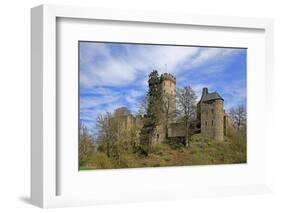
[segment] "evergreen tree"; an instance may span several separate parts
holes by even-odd
[[[143,127],[140,134],[140,138],[141,146],[143,154],[147,155],[150,151],[151,141],[151,139],[156,127],[158,124],[160,120],[161,112],[161,83],[159,75],[157,70],[153,70],[149,75],[149,81],[148,79],[149,89],[147,95],[147,97],[148,103],[146,116]]]
[[[147,117],[150,124],[154,129],[158,123],[160,118],[161,108],[161,91],[160,78],[158,74],[157,70],[153,70],[149,75],[149,79],[148,83],[149,83],[148,99],[148,106]]]

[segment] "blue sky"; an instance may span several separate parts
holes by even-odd
[[[225,109],[227,110],[236,105],[246,105],[246,71],[247,49],[177,46],[155,45],[128,44],[110,43],[83,42],[79,42],[80,60],[80,121],[95,133],[95,122],[96,118],[99,113],[112,112],[119,107],[125,106],[134,113],[138,110],[138,104],[147,91],[147,86],[148,74],[155,69],[161,74],[167,71],[175,76],[177,80],[177,87],[181,87],[189,85],[194,89],[199,99],[203,87],[208,87],[210,92],[217,91],[224,98]]]

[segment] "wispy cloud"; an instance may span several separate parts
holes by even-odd
[[[227,100],[232,100],[230,101],[225,101],[225,107],[227,111],[231,108],[240,105],[246,105],[246,97],[247,93],[246,88],[246,79],[242,80],[236,80],[232,82],[229,84],[226,83],[223,90],[221,92],[223,96],[227,98]]]
[[[118,86],[127,85],[139,79],[137,78],[148,74],[152,69],[165,70],[165,63],[168,69],[175,74],[179,74],[184,71],[193,69],[204,65],[205,64],[223,59],[235,54],[236,50],[231,50],[224,48],[202,48],[194,47],[172,46],[137,45],[125,44],[121,46],[117,44],[91,43],[82,43],[80,49],[80,68],[81,74],[80,78],[82,87],[90,87],[100,85],[107,85]],[[209,70],[204,70],[214,73],[222,70],[223,66],[213,65]],[[120,51],[120,54],[113,51]]]
[[[246,99],[242,95],[247,86],[244,80],[238,87],[234,81],[246,78],[246,59],[245,50],[226,48],[214,48],[158,45],[141,45],[87,42],[80,42],[80,114],[81,120],[92,125],[98,113],[107,111],[111,111],[120,106],[125,106],[134,112],[137,110],[137,105],[141,97],[146,94],[147,86],[147,79],[148,75],[153,69],[157,69],[161,73],[167,71],[173,74],[177,77],[177,85],[180,87],[187,85],[191,85],[200,99],[202,87],[209,87],[209,89],[217,90],[225,96],[227,101],[226,106],[231,106]]]

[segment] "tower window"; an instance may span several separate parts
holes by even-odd
[[[205,121],[205,126],[207,126],[207,121]]]
[[[212,121],[212,127],[213,125],[213,119]]]
[[[214,114],[214,109],[211,109],[212,114]]]

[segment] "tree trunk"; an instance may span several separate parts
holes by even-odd
[[[188,132],[189,128],[189,125],[187,121],[186,123],[185,136],[185,147],[189,147],[190,143],[189,145],[189,130]]]

